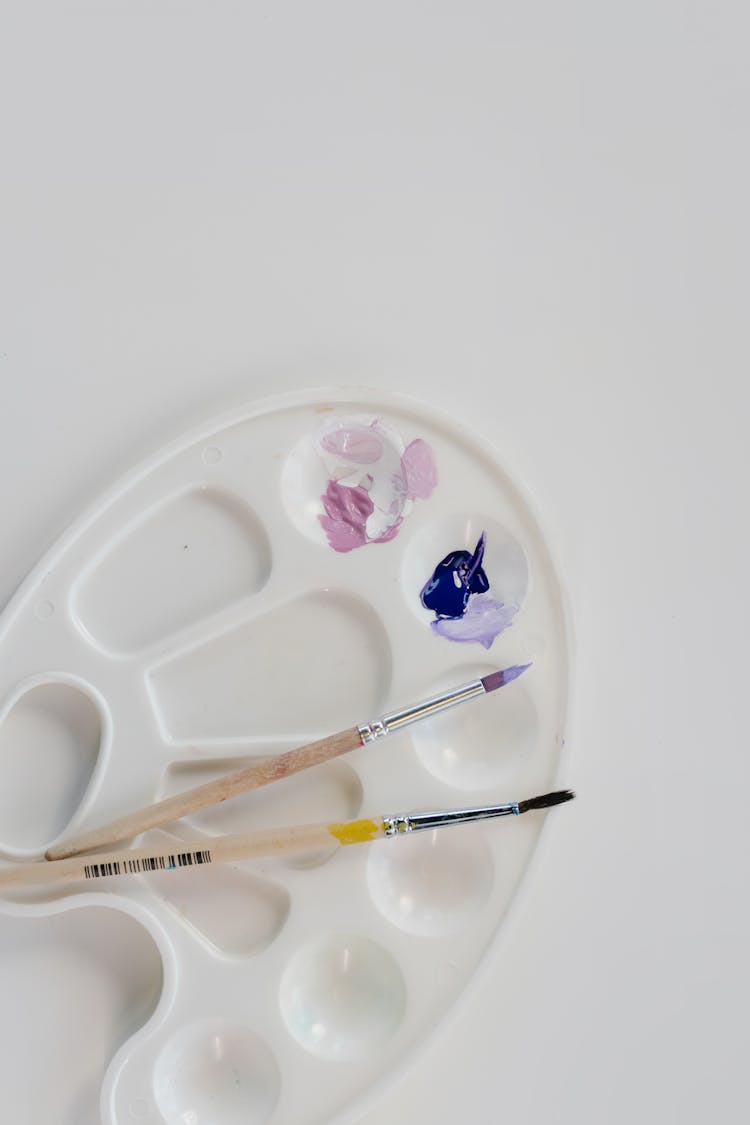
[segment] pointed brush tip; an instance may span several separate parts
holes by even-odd
[[[480,679],[486,692],[491,692],[518,678],[532,665],[528,663],[521,665],[516,665],[496,671]]]

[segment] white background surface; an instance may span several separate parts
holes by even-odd
[[[362,1122],[404,1119],[595,1123],[741,1121],[745,1116],[748,909],[747,584],[750,573],[747,516],[748,23],[741,4],[217,3],[5,3],[0,14],[0,386],[0,508],[3,518],[0,603],[81,508],[137,459],[194,423],[272,390],[341,382],[404,390],[448,410],[493,440],[506,464],[529,488],[568,585],[576,639],[575,700],[564,779],[579,791],[578,804],[550,819],[536,863],[479,986],[400,1084]]]

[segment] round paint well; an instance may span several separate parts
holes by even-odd
[[[406,1006],[406,988],[399,966],[381,946],[366,938],[349,935],[330,935],[300,950],[288,965],[281,982],[280,1003],[283,1018],[291,1034],[304,1048],[317,1057],[332,1060],[354,1060],[364,1058],[383,1044],[400,1025]]]
[[[493,875],[492,861],[478,825],[448,828],[374,843],[369,852],[367,874],[369,890],[377,907],[388,920],[406,932],[423,937],[440,936],[455,932],[469,924],[484,907],[492,889]]]
[[[457,707],[413,726],[410,735],[417,754],[425,768],[442,782],[459,790],[484,790],[521,780],[527,763],[538,745],[539,727],[537,709],[521,677],[467,706]],[[482,677],[495,670],[485,664],[464,668],[466,681]],[[424,694],[436,694],[450,685],[450,680],[445,677]]]
[[[405,552],[401,570],[403,593],[409,605],[422,621],[447,643],[479,643],[489,648],[498,634],[512,625],[515,614],[523,604],[529,587],[529,567],[525,551],[508,529],[494,519],[475,514],[468,516],[455,515],[439,518],[421,529],[412,539]],[[470,594],[463,616],[459,611],[455,619],[438,621],[438,611],[424,607],[421,600],[422,591],[439,573],[440,564],[448,557],[458,551],[474,554],[484,533],[484,549],[481,565],[489,587],[486,592]],[[443,578],[450,582],[450,574],[443,574]]]
[[[275,1111],[281,1088],[280,1073],[274,1056],[261,1038],[248,1028],[219,1020],[192,1024],[182,1029],[168,1041],[158,1056],[154,1069],[154,1090],[157,1107],[167,1125],[264,1125]]]
[[[326,418],[315,425],[295,444],[285,461],[281,476],[282,501],[289,518],[304,535],[340,553],[394,539],[411,512],[415,500],[428,498],[435,488],[437,477],[432,451],[427,442],[417,437],[406,443],[401,434],[374,415],[352,414]]]

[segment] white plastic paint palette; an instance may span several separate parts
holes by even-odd
[[[553,787],[562,739],[568,658],[558,585],[538,530],[520,495],[476,438],[410,400],[347,390],[280,398],[222,420],[168,448],[125,480],[67,533],[26,582],[1,619],[0,838],[6,859],[38,858],[54,839],[206,780],[250,758],[281,751],[510,664],[534,663],[521,679],[489,696],[330,763],[148,835],[151,840],[184,839],[268,826],[516,799]],[[4,1103],[28,1107],[27,1120],[126,1125],[309,1125],[353,1120],[381,1081],[396,1074],[464,989],[492,939],[529,861],[543,814],[306,856],[123,879],[5,897],[0,922],[0,961],[5,1017]],[[438,484],[427,498],[405,499],[396,537],[341,553],[330,548],[319,518],[328,472],[311,439],[321,426],[352,418],[386,427],[403,449],[418,438],[432,449]],[[472,550],[482,530],[486,533],[485,569],[495,596],[521,605],[514,623],[487,648],[436,636],[418,594],[439,561],[451,550]]]

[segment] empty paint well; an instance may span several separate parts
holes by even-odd
[[[390,684],[391,662],[389,641],[379,617],[363,598],[334,590],[314,591],[243,624],[151,670],[151,691],[166,735],[177,741],[237,740],[266,735],[287,736],[303,741],[316,733],[323,734],[352,724],[381,705]]]
[[[389,953],[373,940],[354,935],[332,934],[312,943],[298,952],[287,966],[281,983],[280,996],[281,1011],[289,1031],[305,1049],[319,1058],[350,1061],[363,1058],[384,1044],[400,1025],[406,1006],[406,987],[400,969]]]
[[[100,712],[88,694],[70,682],[39,683],[22,694],[10,708],[0,726],[0,839],[3,847],[14,854],[32,854],[42,851],[61,834],[75,813],[89,784],[99,753],[102,729]]]
[[[167,1125],[265,1125],[275,1110],[281,1089],[279,1068],[270,1049],[257,1033],[244,1026],[218,1019],[202,1021],[181,1028],[163,1047],[154,1066],[154,1094],[159,1111]]]
[[[74,596],[75,610],[80,625],[97,644],[112,652],[127,653],[146,648],[184,628],[262,589],[271,571],[271,555],[268,535],[253,511],[229,494],[213,488],[194,489],[163,503],[119,537],[78,583]]]
[[[390,922],[409,933],[424,937],[435,937],[455,932],[472,924],[486,903],[492,889],[493,875],[492,861],[478,824],[414,834],[403,838],[375,842],[369,851],[367,867],[368,886],[375,905]]]

